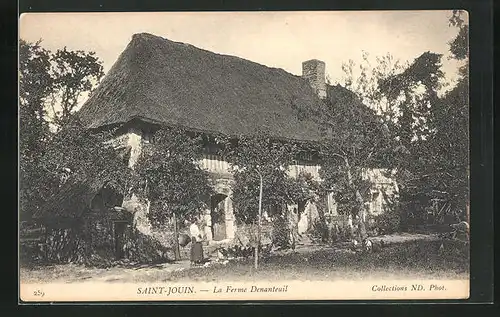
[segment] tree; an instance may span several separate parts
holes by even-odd
[[[309,173],[302,171],[295,178],[289,177],[287,180],[288,184],[286,185],[287,195],[289,201],[299,205],[298,211],[299,215],[304,211],[302,207],[305,207],[306,202],[312,202],[316,201],[321,191],[320,183]]]
[[[411,63],[405,65],[392,62],[389,54],[384,58],[377,58],[377,65],[372,67],[364,53],[364,65],[360,65],[360,74],[357,80],[352,79],[354,63],[344,64],[344,71],[347,77],[344,81],[355,91],[366,104],[377,110],[383,119],[394,151],[387,158],[391,165],[395,169],[402,202],[407,206],[407,210],[417,211],[416,202],[424,207],[439,193],[452,203],[455,208],[463,209],[463,202],[466,196],[466,176],[468,135],[467,126],[468,105],[467,100],[467,62],[468,50],[467,43],[468,27],[463,18],[463,11],[455,10],[450,19],[450,25],[459,28],[458,36],[449,44],[452,57],[465,62],[460,69],[460,77],[458,85],[441,98],[437,93],[443,87],[444,78],[440,66],[441,55],[428,52],[423,53]]]
[[[53,79],[53,89],[50,100],[50,119],[52,124],[58,129],[68,120],[78,107],[82,100],[81,97],[86,94],[90,93],[104,75],[103,68],[101,61],[95,56],[95,52],[85,52],[80,50],[74,51],[69,51],[65,48],[56,51],[52,56],[51,60],[52,64],[51,71],[51,75]]]
[[[104,142],[113,136],[111,132],[92,133],[83,126],[74,114],[80,94],[90,92],[102,76],[102,64],[92,52],[59,50],[54,54],[41,47],[41,40],[34,44],[20,39],[20,102],[19,107],[20,125],[20,213],[22,218],[29,220],[32,213],[44,203],[70,177],[88,178],[97,177],[114,177],[120,182],[128,177],[126,166],[111,144]],[[51,132],[50,125],[56,123],[58,128]],[[51,114],[50,109],[64,109]],[[61,95],[65,98],[55,98]]]
[[[257,222],[257,214],[259,199],[259,192],[260,182],[259,173],[263,176],[263,192],[264,192],[262,204],[270,217],[279,217],[284,211],[283,206],[290,201],[288,194],[288,181],[287,169],[294,159],[294,154],[297,150],[296,146],[291,144],[274,140],[270,137],[262,133],[248,136],[241,136],[236,140],[232,139],[228,139],[222,153],[224,157],[233,167],[235,184],[233,188],[233,197],[236,219],[242,223],[250,224]]]
[[[404,71],[404,66],[389,54],[385,56],[377,58],[377,65],[371,65],[368,54],[363,52],[363,63],[359,66],[360,74],[354,79],[356,65],[352,60],[342,66],[345,73],[344,86],[332,91],[317,110],[297,108],[300,117],[307,118],[318,123],[322,132],[322,138],[317,149],[321,160],[321,177],[323,181],[320,187],[320,196],[332,193],[339,206],[339,212],[358,219],[362,235],[364,230],[366,217],[365,210],[365,205],[372,183],[367,174],[368,170],[374,168],[386,169],[392,167],[395,152],[399,150],[397,146],[398,142],[391,132],[396,123],[393,119],[398,113],[397,101],[387,98],[380,93],[379,78],[388,78]]]
[[[464,211],[467,199],[468,142],[468,25],[463,19],[463,11],[455,10],[450,18],[450,26],[456,26],[459,30],[457,36],[450,43],[450,52],[452,57],[465,63],[458,69],[460,77],[457,85],[440,98],[437,92],[441,88],[439,82],[443,75],[440,69],[440,55],[427,52],[416,59],[412,65],[399,75],[382,81],[382,93],[396,100],[399,93],[409,97],[413,92],[414,98],[406,98],[400,104],[400,110],[401,114],[399,126],[396,134],[401,138],[402,144],[407,150],[406,155],[399,156],[400,183],[405,185],[403,194],[408,195],[402,199],[410,202],[421,199],[421,205],[425,206],[430,204],[430,200],[438,197],[449,205],[451,210],[459,210]],[[418,86],[423,87],[423,93],[416,95],[415,90]]]
[[[453,10],[451,17],[449,19],[449,26],[458,28],[458,33],[456,37],[449,43],[450,47],[450,52],[453,58],[459,61],[463,61],[464,63],[459,70],[461,75],[463,79],[468,77],[468,69],[469,47],[469,28],[468,21],[464,20],[465,11],[459,10]]]
[[[469,142],[468,120],[469,118],[468,85],[466,80],[461,79],[458,84],[441,99],[439,105],[433,112],[433,120],[435,123],[436,133],[428,140],[429,158],[429,162],[433,167],[434,177],[427,177],[426,180],[429,184],[432,190],[439,191],[453,209],[465,212],[467,208],[468,198]]]
[[[50,64],[50,53],[40,46],[40,41],[31,44],[21,39],[19,46],[19,113],[20,129],[19,133],[20,177],[20,208],[21,218],[29,218],[33,208],[41,203],[41,195],[38,193],[40,188],[31,182],[35,179],[39,179],[44,177],[44,171],[39,166],[39,157],[44,153],[47,141],[50,137],[50,133],[48,124],[44,119],[46,113],[44,105],[46,99],[52,90],[52,79],[49,74]]]
[[[392,54],[388,53],[382,56],[376,56],[374,61],[372,61],[368,52],[363,51],[361,62],[357,65],[352,59],[342,64],[342,70],[344,74],[341,83],[345,88],[355,93],[364,104],[376,111],[377,114],[384,116],[385,121],[389,122],[395,117],[398,112],[396,100],[387,99],[380,91],[379,82],[384,79],[394,76],[403,72],[409,65],[408,63],[403,63],[399,60],[395,58]]]
[[[228,138],[220,154],[232,165],[234,178],[233,197],[235,217],[240,223],[249,224],[257,224],[257,238],[255,242],[255,265],[258,266],[260,242],[260,225],[259,212],[260,190],[262,190],[262,208],[273,221],[273,242],[283,247],[289,246],[288,228],[286,224],[288,212],[286,205],[297,203],[299,199],[305,195],[298,187],[300,183],[289,176],[288,167],[295,162],[298,154],[301,150],[299,146],[293,142],[280,141],[264,133],[257,133],[253,135],[240,136],[238,139]]]
[[[358,84],[351,86],[364,102],[379,113],[385,130],[385,139],[391,151],[386,152],[385,158],[386,166],[390,167],[396,174],[400,195],[402,202],[412,202],[424,188],[428,181],[420,176],[426,173],[432,165],[432,155],[429,155],[429,140],[436,132],[436,123],[433,117],[433,111],[439,108],[438,90],[443,86],[443,74],[441,70],[441,54],[426,52],[418,56],[412,63],[402,64],[394,60],[390,54],[376,59],[377,65],[372,68],[367,58],[368,54],[364,53],[364,64],[360,65],[360,77],[355,81],[351,78],[345,81],[349,83],[356,82]],[[346,65],[344,69],[348,78],[353,74]],[[415,209],[411,203],[406,209]]]
[[[362,236],[366,219],[365,202],[372,184],[366,173],[367,169],[380,167],[381,168],[388,167],[386,158],[391,149],[386,133],[385,127],[378,116],[356,99],[351,99],[337,104],[333,108],[328,99],[326,102],[327,106],[325,110],[315,116],[324,131],[323,138],[320,143],[320,155],[322,162],[321,175],[322,181],[322,189],[324,193],[332,193],[340,208],[340,212],[358,219]]]
[[[468,22],[464,19],[465,11],[454,10],[449,20],[450,26],[458,28],[457,36],[449,44],[452,58],[463,63],[459,68],[459,78],[457,84],[439,100],[439,106],[432,109],[432,119],[435,124],[435,133],[429,141],[430,155],[433,159],[434,169],[440,173],[436,177],[428,179],[434,190],[439,191],[450,203],[453,209],[464,211],[468,210],[468,203],[469,139],[468,123],[469,111],[468,58],[469,54],[468,43]],[[462,214],[467,219],[468,215]]]
[[[154,136],[154,143],[144,149],[137,163],[136,172],[138,193],[154,203],[148,215],[152,224],[156,226],[172,222],[174,227],[175,258],[180,259],[177,227],[179,219],[186,219],[190,216],[198,216],[208,205],[210,198],[213,193],[208,172],[204,171],[197,163],[201,158],[203,145],[201,136],[191,136],[181,128],[165,128],[156,132]]]

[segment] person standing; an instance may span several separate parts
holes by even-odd
[[[334,216],[328,215],[327,214],[326,221],[327,219],[328,239],[328,243],[331,244],[335,243],[338,239],[339,234],[339,230],[338,226],[333,217]]]
[[[204,258],[203,254],[202,237],[201,232],[199,228],[197,222],[197,220],[194,216],[191,220],[191,224],[189,230],[190,230],[191,242],[192,246],[191,244],[190,260],[192,265],[200,264],[203,262]]]
[[[295,249],[295,247],[297,243],[299,238],[298,227],[298,212],[297,208],[293,208],[293,210],[289,210],[289,219],[290,239],[292,249]]]

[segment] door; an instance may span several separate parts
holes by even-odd
[[[224,240],[226,237],[225,211],[225,204],[227,196],[220,194],[212,197],[211,219],[212,223],[212,234],[213,240],[217,241]]]
[[[115,258],[118,260],[122,259],[124,256],[125,233],[125,230],[127,223],[125,222],[114,222],[114,231],[115,253]]]

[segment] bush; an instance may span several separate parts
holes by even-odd
[[[391,213],[385,213],[375,218],[375,222],[380,234],[390,234],[398,231],[400,226],[400,220],[399,215],[395,215]]]
[[[381,214],[377,215],[369,215],[367,221],[367,228],[369,235],[374,236],[394,233],[400,230],[401,226],[401,222],[400,211],[395,204],[390,204],[384,208]]]
[[[283,249],[291,247],[290,234],[290,229],[287,220],[283,217],[276,217],[272,224],[272,241],[274,245],[279,247]]]
[[[339,231],[337,240],[343,242],[352,240],[354,236],[353,229],[348,226],[349,225],[345,225],[343,226],[339,226]]]
[[[312,225],[311,232],[311,236],[314,240],[324,242],[328,242],[328,228],[326,223],[318,219]]]
[[[235,233],[235,241],[239,244],[243,246],[253,246],[256,244],[258,233],[258,226],[255,224],[237,224],[237,229]],[[274,225],[263,221],[261,224],[261,244],[269,244],[273,243],[274,239]]]
[[[254,256],[255,252],[255,247],[248,245],[249,246],[234,245],[230,246],[220,247],[216,250],[221,253],[223,257],[228,258],[233,258],[235,259],[240,258],[249,258]],[[265,245],[260,243],[259,248],[259,255],[263,257],[267,257],[270,253],[272,248],[272,244]]]
[[[54,228],[49,231],[45,244],[46,251],[47,256],[46,261],[56,263],[79,263],[83,262],[90,251],[89,244],[84,239],[81,228]]]
[[[34,264],[41,264],[45,262],[45,254],[43,244],[36,241],[29,241],[25,242],[21,242],[19,248],[19,258],[20,264],[28,266]]]
[[[137,230],[133,230],[132,234],[129,237],[125,245],[125,249],[126,257],[131,261],[139,263],[161,263],[168,262],[169,258],[168,254],[173,250],[165,246],[153,237],[146,235]]]

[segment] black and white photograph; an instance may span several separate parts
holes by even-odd
[[[457,10],[416,11],[327,11],[23,13],[19,21],[19,283],[22,302],[113,301],[352,300],[390,300],[467,299],[469,295],[470,228],[469,165],[469,19],[467,11]]]

